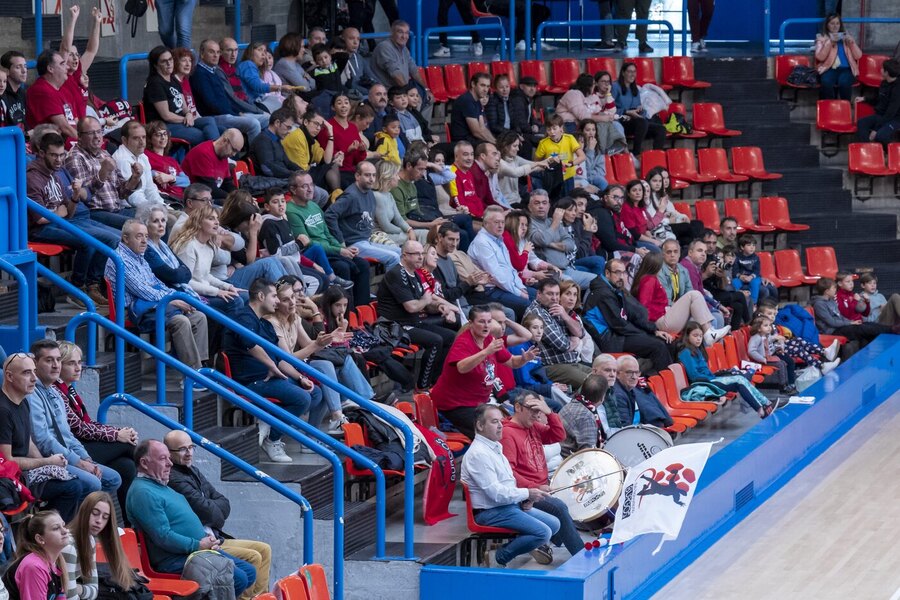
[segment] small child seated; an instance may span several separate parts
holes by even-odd
[[[867,318],[870,314],[870,306],[867,300],[857,293],[854,293],[854,281],[852,275],[846,272],[838,272],[834,278],[838,288],[836,298],[840,314],[850,321],[863,320],[868,320]]]
[[[836,300],[838,288],[834,279],[823,277],[816,284],[817,295],[810,300],[814,310],[816,325],[821,333],[844,336],[851,340],[860,342],[862,348],[882,333],[892,333],[891,327],[880,323],[864,323],[861,318],[849,319],[841,314]]]
[[[547,375],[539,354],[531,361],[513,371],[515,377],[517,388],[530,390],[541,394],[547,401],[549,406],[557,413],[564,404],[556,397],[562,393],[566,399],[570,390],[567,385],[553,382]],[[544,322],[538,315],[526,315],[521,325],[531,334],[531,339],[509,348],[510,354],[519,355],[532,347],[539,347],[544,333]]]
[[[755,317],[763,317],[772,321],[774,333],[784,338],[784,353],[792,359],[799,359],[809,366],[819,369],[823,375],[831,371],[839,365],[842,360],[836,356],[841,346],[836,339],[827,349],[818,344],[814,344],[797,335],[788,328],[776,323],[776,318],[778,314],[777,304],[773,301],[768,299],[760,302]]]
[[[776,383],[780,384],[782,393],[792,395],[798,393],[795,384],[796,380],[794,360],[785,353],[785,338],[773,333],[773,322],[767,318],[759,316],[751,322],[750,329],[751,336],[748,343],[748,354],[750,359],[762,365],[770,365],[776,367],[777,371],[770,376]]]
[[[869,314],[863,319],[867,322],[879,322],[879,317],[883,307],[887,304],[887,300],[884,295],[877,291],[877,278],[874,273],[865,273],[858,278],[861,290],[860,296],[862,300],[868,303],[869,309]]]
[[[408,110],[409,100],[406,86],[392,86],[388,91],[388,99],[390,107],[394,110],[400,120],[401,138],[407,146],[410,142],[417,141],[424,141],[422,129],[415,117]]]
[[[325,44],[317,44],[311,48],[312,57],[315,65],[312,70],[311,74],[315,80],[317,90],[322,91],[326,90],[338,93],[343,91],[343,87],[338,66],[332,62],[332,58]]]
[[[385,160],[401,165],[405,150],[401,140],[400,141],[401,127],[399,118],[396,114],[390,113],[384,117],[383,121],[382,130],[375,133],[375,152],[381,154]]]
[[[754,307],[759,299],[762,281],[760,260],[756,253],[756,240],[751,236],[741,236],[738,241],[740,251],[735,258],[732,269],[732,284],[735,290],[740,291],[748,289],[751,301]]]
[[[550,159],[559,165],[556,169],[552,167],[544,172],[544,177],[548,178],[553,170],[562,168],[562,182],[557,181],[551,182],[547,179],[543,180],[542,185],[550,194],[551,199],[557,199],[562,193],[567,194],[574,189],[576,167],[586,161],[586,155],[573,135],[564,132],[564,120],[560,115],[554,114],[547,119],[547,137],[541,139],[535,152],[535,161]]]

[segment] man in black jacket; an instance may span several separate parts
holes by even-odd
[[[673,425],[673,420],[657,396],[647,387],[637,386],[641,375],[637,359],[631,356],[625,355],[618,358],[618,370],[617,381],[614,387],[614,404],[618,415],[624,419],[626,424],[633,423],[636,410],[640,413],[640,423],[663,428]]]
[[[231,511],[229,500],[214,488],[201,472],[192,463],[195,447],[185,431],[175,430],[165,435],[164,442],[169,451],[171,460],[173,464],[167,484],[170,488],[184,496],[193,511],[198,517],[209,534],[223,541],[220,545],[222,550],[253,565],[256,570],[256,582],[242,594],[241,599],[246,600],[269,590],[269,580],[271,560],[271,546],[260,541],[233,539],[221,530]]]
[[[542,126],[536,115],[540,108],[537,99],[537,82],[533,77],[527,76],[520,79],[518,87],[512,90],[509,95],[510,129],[522,135],[524,139],[520,149],[519,155],[530,160],[532,159],[534,150],[541,138]]]
[[[282,146],[282,140],[292,129],[295,123],[294,116],[290,110],[282,107],[276,110],[271,114],[268,127],[250,143],[250,156],[254,163],[257,172],[262,175],[279,178],[285,180],[301,167],[288,158]]]
[[[619,252],[635,253],[643,256],[649,251],[645,248],[640,248],[635,245],[634,237],[621,220],[620,213],[625,197],[625,191],[623,186],[616,184],[607,187],[601,200],[589,202],[586,210],[596,220],[597,228],[595,235],[600,241],[600,247],[605,253],[608,259],[614,257],[614,253]]]
[[[858,137],[860,141],[867,142],[875,141],[885,144],[895,141],[896,133],[900,128],[900,83],[898,79],[900,75],[900,60],[890,59],[883,63],[882,70],[883,80],[879,88],[878,95],[875,105],[875,114],[860,119],[858,123]],[[859,97],[857,101],[863,99]]]
[[[649,321],[647,310],[635,299],[624,290],[626,269],[624,261],[613,259],[606,263],[604,277],[598,277],[592,281],[589,295],[584,308],[584,324],[601,351],[607,353],[621,353],[626,352],[649,360],[652,366],[645,370],[647,375],[652,375],[666,368],[672,361],[672,356],[666,344],[673,340],[666,332],[657,330],[655,324]]]
[[[494,92],[490,95],[487,106],[485,108],[485,115],[489,129],[496,137],[508,130],[520,131],[513,120],[513,115],[510,109],[511,89],[510,80],[508,74],[499,74],[494,77],[493,84]]]

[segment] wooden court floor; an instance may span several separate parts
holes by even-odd
[[[667,600],[794,599],[900,600],[900,395],[899,391],[848,433],[711,548],[654,597]]]

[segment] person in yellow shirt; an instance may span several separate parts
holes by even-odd
[[[383,118],[382,130],[375,134],[375,151],[388,161],[400,165],[404,153],[402,143],[400,140],[401,128],[399,117],[395,113],[391,113]]]
[[[299,118],[299,126],[284,137],[282,141],[282,146],[288,158],[312,175],[315,185],[328,190],[334,190],[340,187],[340,177],[339,168],[343,158],[343,152],[334,153],[334,138],[332,126],[320,113],[311,107]],[[324,128],[327,133],[327,142],[324,149],[317,139]]]
[[[564,132],[564,119],[559,115],[555,114],[547,119],[547,137],[541,139],[535,152],[535,161],[549,159],[552,165],[556,163],[558,167],[551,166],[543,175],[542,186],[549,191],[551,199],[557,198],[562,194],[569,194],[574,188],[574,178],[576,171],[575,167],[586,160],[585,154],[575,137]],[[562,169],[562,181],[559,180],[559,173]],[[557,176],[554,182],[554,172]]]

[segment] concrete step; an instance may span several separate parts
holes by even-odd
[[[724,111],[726,125],[730,128],[741,130],[742,134],[736,137],[723,139],[723,147],[728,148],[738,146],[760,146],[766,151],[770,148],[778,146],[787,146],[795,149],[810,144],[810,131],[808,125],[799,123],[768,122],[760,123],[758,118],[737,119],[732,116],[734,112],[733,107],[725,106]]]
[[[797,222],[809,225],[811,230],[792,233],[790,239],[791,245],[798,244],[803,246],[824,245],[830,245],[836,241],[881,240],[895,240],[897,229],[897,219],[896,215],[885,213],[846,213],[832,212],[810,215],[793,216],[792,210],[792,218]]]
[[[838,214],[846,215],[850,213],[854,218],[859,213],[852,213],[853,204],[851,195],[848,191],[838,187],[830,186],[826,189],[814,192],[807,188],[802,191],[791,190],[784,195],[788,200],[792,218],[803,223],[806,215],[814,214],[820,214],[833,211]],[[779,195],[772,190],[777,182],[769,182],[764,187],[765,193],[762,195]]]
[[[716,86],[723,82],[732,82],[738,80],[748,80],[757,82],[766,78],[767,74],[767,62],[765,58],[759,57],[742,57],[740,58],[694,58],[694,65],[695,76],[699,79],[712,82]]]

